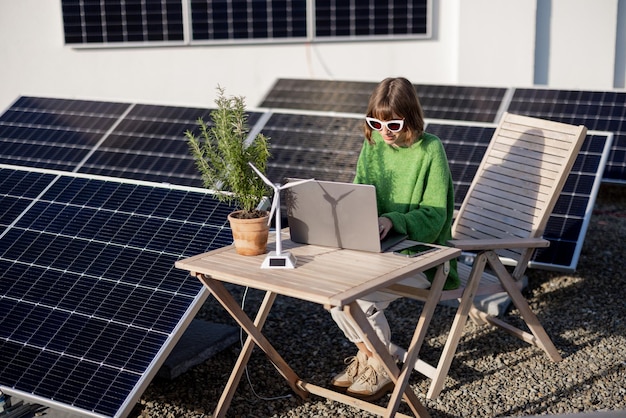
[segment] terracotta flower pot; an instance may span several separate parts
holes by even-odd
[[[269,234],[268,213],[263,217],[248,219],[236,217],[242,211],[236,211],[228,215],[228,219],[231,227],[236,252],[241,255],[245,255],[252,256],[266,253],[267,249],[267,243]]]

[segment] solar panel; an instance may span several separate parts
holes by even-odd
[[[81,44],[104,43],[171,41],[182,41],[184,37],[182,4],[181,0],[164,0],[157,2],[120,1],[110,0],[103,2],[98,2],[83,0],[61,0],[64,24],[65,40],[66,44]]]
[[[349,81],[319,80],[278,79],[261,103],[261,107],[272,108],[293,109],[365,114],[370,95],[378,83]],[[415,87],[427,118],[434,119],[447,119],[484,122],[495,122],[508,89],[504,88],[443,85],[428,85],[416,84]]]
[[[289,177],[349,182],[353,180],[359,152],[363,144],[362,117],[274,113],[263,128],[263,132],[271,137],[271,148],[272,156],[268,164],[268,175],[274,182],[282,182]],[[568,271],[575,270],[601,178],[600,171],[606,162],[611,139],[611,133],[590,133],[585,141],[570,175],[547,225],[545,237],[552,242],[550,248],[536,252],[530,266],[546,269]],[[441,138],[447,154],[454,182],[456,209],[460,207],[496,128],[496,124],[468,123],[450,121],[427,121],[426,130]]]
[[[195,168],[193,160],[189,154],[188,147],[184,134],[186,130],[194,130],[199,116],[208,121],[210,109],[134,104],[99,146],[81,166],[79,172],[110,176],[199,187],[203,185]]]
[[[433,119],[447,119],[460,121],[497,122],[499,117],[503,101],[509,89],[504,88],[471,86],[433,85],[417,84],[416,89],[425,113],[426,118]]]
[[[316,36],[334,39],[351,38],[358,36],[372,36],[427,35],[429,31],[429,17],[428,0],[416,0],[401,2],[389,2],[385,0],[374,0],[367,2],[340,2],[324,0],[316,0],[315,5]]]
[[[267,175],[273,182],[283,182],[286,177],[299,178],[314,178],[320,180],[327,180],[349,182],[353,180],[359,152],[363,143],[362,118],[346,117],[274,113],[263,127],[263,133],[271,138],[270,147],[271,156],[268,162]]]
[[[507,109],[511,112],[568,123],[585,125],[588,129],[613,132],[614,136],[612,148],[603,175],[603,181],[618,183],[626,183],[626,92],[540,89],[528,88],[516,88]]]
[[[190,1],[192,26],[192,35],[194,40],[227,40],[300,38],[305,39],[307,35],[307,3],[302,1],[284,0],[279,1],[263,0],[257,0],[253,2],[229,0],[216,2],[196,1]]]
[[[608,160],[613,139],[613,133],[590,131],[587,136],[579,153],[548,222],[543,236],[551,242],[550,248],[539,249],[531,261],[531,267],[572,271],[576,268],[600,184],[602,180],[602,173]]]
[[[322,80],[278,79],[263,100],[259,107],[269,108],[326,111],[365,114],[370,94],[377,84],[369,82],[339,81]]]
[[[20,97],[0,118],[0,163],[21,165],[33,167],[73,171],[114,125],[130,106],[122,103],[30,97]]]
[[[198,187],[202,187],[202,182],[189,151],[187,140],[184,135],[185,131],[190,130],[198,134],[197,119],[201,116],[211,127],[210,109],[135,104],[81,166],[78,172],[109,176]],[[260,113],[248,112],[248,121],[251,127],[259,120]]]
[[[184,132],[188,130],[197,131],[196,120],[201,117],[210,124],[210,109],[152,105],[113,103],[96,101],[21,97],[0,118],[0,163],[60,170],[195,187],[202,187],[202,182],[188,149]],[[260,119],[260,112],[248,112],[248,123],[252,126]]]
[[[224,225],[229,208],[202,191],[49,172],[0,165],[0,206],[12,208],[2,216],[0,242],[0,309],[3,313],[0,329],[0,385],[5,392],[38,402],[45,399],[72,412],[97,416],[126,416],[180,336],[207,295],[198,281],[174,268],[175,260],[231,244],[230,230]]]
[[[548,248],[538,250],[531,261],[531,267],[562,271],[574,271],[576,267],[600,183],[602,179],[601,174],[607,160],[612,141],[612,133],[591,131],[587,136],[547,224],[544,236],[551,243]],[[459,209],[495,130],[495,125],[469,124],[462,124],[451,122],[428,123],[426,129],[441,138],[448,157],[455,189],[455,207]]]

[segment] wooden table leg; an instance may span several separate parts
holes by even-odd
[[[403,365],[399,380],[401,387],[395,389],[391,396],[390,405],[398,405],[404,392],[413,392],[410,388],[407,389],[410,374],[417,359],[426,335],[435,310],[440,300],[443,289],[449,270],[449,261],[438,267],[433,282],[431,286],[428,299],[424,303],[417,325],[407,351],[407,356]]]
[[[403,396],[415,415],[419,417],[430,417],[429,413],[419,400],[415,394],[407,385],[412,367],[416,360],[426,335],[428,327],[440,298],[449,269],[448,261],[443,265],[439,266],[431,287],[429,297],[425,302],[413,335],[402,370],[399,370],[393,358],[377,336],[366,317],[356,302],[344,307],[346,314],[358,324],[363,333],[362,338],[374,349],[374,353],[382,363],[395,385],[387,408],[385,412],[386,417],[394,417]]]
[[[254,347],[254,343],[251,337],[248,335],[243,345],[240,353],[223,392],[218,402],[213,417],[223,417],[228,409],[246,366],[248,362]],[[261,331],[273,303],[277,294],[270,292],[266,292],[265,296],[255,319],[254,324]]]
[[[254,342],[265,353],[281,375],[286,379],[292,390],[302,398],[306,398],[308,393],[298,386],[300,379],[297,375],[279,354],[260,331],[275,299],[276,294],[267,291],[262,304],[259,308],[254,323],[234,299],[221,282],[201,274],[197,277],[210,291],[217,300],[229,313],[248,335],[245,343],[214,413],[214,418],[225,416],[246,364],[251,354]]]
[[[412,390],[404,390],[404,385],[401,385],[400,378],[400,371],[389,351],[382,343],[369,323],[365,315],[356,302],[354,302],[344,307],[344,311],[359,327],[363,334],[362,338],[369,346],[373,348],[375,356],[378,358],[395,385],[394,392],[401,392],[405,397],[409,406],[415,415],[419,417],[429,417],[430,415]],[[393,416],[396,412],[399,406],[399,402],[394,405],[390,403],[385,411],[385,415],[389,416]],[[374,412],[367,407],[367,403],[364,402],[362,409]],[[402,374],[402,378],[408,380],[408,373]]]

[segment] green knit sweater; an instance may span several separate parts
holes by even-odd
[[[422,242],[446,245],[451,238],[451,229],[454,207],[453,183],[445,151],[439,137],[425,132],[418,141],[409,147],[393,147],[385,143],[378,132],[374,131],[372,137],[374,144],[364,143],[357,163],[355,183],[375,185],[376,189],[378,210],[379,215],[391,219],[395,231],[408,235],[409,239]],[[453,260],[444,289],[455,289],[460,284],[456,267],[456,260]],[[431,281],[434,276],[434,269],[425,272]]]

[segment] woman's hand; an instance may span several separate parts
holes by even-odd
[[[381,241],[383,239],[384,239],[387,234],[393,227],[393,225],[390,219],[385,217],[379,217],[378,220],[379,232]]]

